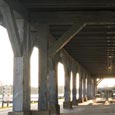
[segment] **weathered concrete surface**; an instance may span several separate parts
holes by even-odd
[[[93,107],[90,107],[88,108],[86,107],[86,109],[84,108],[84,110],[81,111],[76,111],[74,110],[71,112],[68,111],[68,113],[61,113],[61,115],[115,115],[115,111],[112,111],[110,110],[108,111],[107,107],[106,109],[102,109],[103,107],[102,108],[98,108],[97,107],[95,108],[95,107],[93,108]],[[102,109],[102,110],[101,109]]]
[[[53,58],[49,58],[49,64],[48,62],[49,66],[47,67],[49,67],[48,82],[48,110],[51,110],[51,113],[56,114],[60,115],[59,114],[60,112],[60,108],[58,104],[58,94],[57,85],[58,87],[57,82],[57,73],[56,75],[57,72],[55,68],[56,68],[55,60]]]
[[[76,96],[77,92],[76,85],[76,72],[73,72],[73,84],[72,95],[73,93],[72,98],[72,105],[77,105],[77,100]]]
[[[13,110],[14,112],[18,112],[29,111],[30,109],[30,95],[29,97],[30,93],[29,80],[29,65],[27,57],[23,56],[25,57],[15,57],[14,60],[14,78],[13,93]]]
[[[38,32],[39,41],[39,45],[38,43],[39,51],[39,110],[43,110],[43,111],[48,109],[48,105],[47,92],[47,80],[48,66],[47,67],[48,59],[48,54],[47,56],[48,52],[47,50],[48,40],[47,41],[48,33],[48,29],[47,25],[39,25],[39,29],[38,27],[39,33]]]
[[[78,105],[80,106],[74,106],[73,109],[65,109],[61,110],[61,114],[59,115],[115,115],[115,104],[105,104],[107,103],[103,104],[97,103],[99,104],[95,103],[91,102],[93,101],[87,101],[89,102],[85,102],[81,104]]]

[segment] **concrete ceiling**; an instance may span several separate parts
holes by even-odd
[[[68,44],[64,47],[72,57],[83,65],[91,74],[95,76],[98,75],[98,76],[105,75],[115,75],[115,22],[115,0],[63,0],[17,0],[27,9],[29,18],[32,23],[48,23],[50,26],[50,30],[54,37],[55,37],[57,41],[63,33],[70,29],[74,23],[85,23],[86,25]]]

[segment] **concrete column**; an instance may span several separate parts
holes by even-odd
[[[96,96],[97,92],[97,82],[95,77],[94,82],[94,96]]]
[[[87,77],[87,99],[89,99],[89,77]]]
[[[78,105],[76,95],[77,91],[76,86],[76,72],[73,72],[73,84],[72,95],[73,93],[72,97],[73,95],[72,100],[72,104],[74,105]]]
[[[84,75],[83,82],[83,98],[85,102],[86,100],[86,79]]]
[[[87,84],[88,86],[87,81],[87,76],[86,74],[85,83],[85,100],[86,102],[88,97],[87,96]]]
[[[77,75],[77,81],[76,79],[77,84],[76,82],[77,88],[77,104],[79,100],[79,80],[80,82],[79,77],[79,72]]]
[[[30,30],[29,27],[30,27],[28,23],[25,20],[24,25],[25,25],[24,27],[24,31],[22,32],[20,32],[20,39],[22,40],[20,44],[17,45],[20,47],[20,52],[18,52],[18,50],[15,43],[16,42],[12,42],[12,45],[16,46],[14,48],[15,51],[14,52],[15,57],[14,58],[14,70],[13,87],[13,112],[10,112],[9,115],[13,115],[17,114],[22,115],[28,113],[29,115],[30,107],[30,54],[29,50],[30,52],[29,45],[30,41],[29,40],[29,34]],[[19,35],[15,33],[18,33],[19,28],[15,28],[15,24],[14,24],[12,23],[10,26],[10,23],[14,20],[12,18],[12,21],[11,21],[11,17],[9,16],[11,22],[7,25],[8,26],[8,30],[10,33],[14,33],[11,37],[15,36],[16,34],[17,36],[17,40],[19,40]],[[14,28],[12,29],[10,29],[11,26],[13,27],[14,25]],[[23,25],[23,24],[19,27],[21,28]],[[14,22],[15,23],[15,20]]]
[[[51,109],[51,113],[54,114],[59,115],[60,113],[60,106],[58,104],[58,91],[57,76],[57,63],[56,65],[54,61],[56,61],[52,58],[49,58],[49,63],[48,61],[49,65],[48,63],[49,67],[48,80],[48,107],[50,111]]]
[[[91,97],[92,100],[94,92],[93,89],[93,80],[94,79],[90,78],[90,87]]]
[[[70,100],[70,72],[68,68],[67,70],[67,65],[64,65],[65,71],[65,81],[64,94],[65,100],[63,104],[63,107],[67,109],[72,108],[72,102]]]
[[[87,95],[88,101],[91,97],[91,88],[90,81],[90,77],[88,75],[87,82]]]
[[[29,69],[30,65],[29,67],[29,62],[30,62],[28,58],[29,57],[14,57],[14,79],[13,84],[14,82],[13,87],[13,111],[16,112],[21,112],[28,111],[29,113],[30,109],[30,82]]]
[[[82,103],[83,101],[83,82],[82,73],[80,71],[79,76],[80,74],[79,81],[80,79],[79,84],[79,102]]]
[[[87,77],[87,99],[89,99],[90,95],[89,93],[90,91],[89,83],[90,85],[89,81],[89,77]]]
[[[48,110],[48,106],[47,91],[47,80],[48,66],[47,68],[48,62],[48,27],[45,25],[39,25],[38,31],[39,31],[38,35],[39,41],[38,45],[39,49],[39,102],[38,109],[42,111],[47,110]]]
[[[95,98],[97,91],[97,85],[96,80],[97,79],[93,78],[93,95]]]
[[[83,98],[85,98],[85,78],[83,78]]]

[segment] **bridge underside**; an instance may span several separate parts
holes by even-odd
[[[62,62],[64,66],[65,74],[64,99],[63,108],[72,108],[72,105],[76,105],[80,102],[85,101],[94,97],[96,92],[96,78],[111,77],[115,77],[115,62],[114,58],[115,46],[115,16],[114,12],[115,8],[115,1],[101,0],[103,1],[95,0],[89,1],[81,0],[65,0],[58,1],[46,0],[0,0],[0,24],[7,28],[12,47],[14,54],[14,83],[13,102],[14,104],[13,109],[13,113],[8,113],[16,115],[17,113],[21,115],[26,114],[52,114],[59,114],[60,110],[58,102],[57,81],[57,66],[58,62]],[[30,57],[34,46],[39,48],[39,105],[38,111],[30,112]],[[73,77],[72,102],[70,100],[70,75],[71,71],[73,73]],[[79,75],[79,92],[77,92],[76,77],[77,72]],[[76,93],[79,93],[79,99],[76,98]]]

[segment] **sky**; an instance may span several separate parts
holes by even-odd
[[[13,54],[11,46],[9,40],[8,35],[6,29],[1,26],[0,27],[0,82],[1,80],[3,84],[8,84],[8,85],[12,84],[13,80],[13,76],[12,78],[13,74]]]
[[[2,81],[2,84],[5,85],[12,85],[13,83],[13,53],[11,45],[9,39],[7,32],[7,31],[4,27],[0,26],[0,81]],[[31,86],[36,87],[38,86],[38,69],[39,61],[38,63],[39,54],[38,54],[39,52],[37,48],[35,47],[31,56],[31,69],[30,67],[31,73],[30,71],[31,75]],[[64,84],[64,69],[63,64],[59,63],[58,66],[58,84],[59,86],[63,86]],[[99,87],[108,87],[106,86],[110,87],[114,85],[115,85],[115,79],[104,79],[99,85]]]

